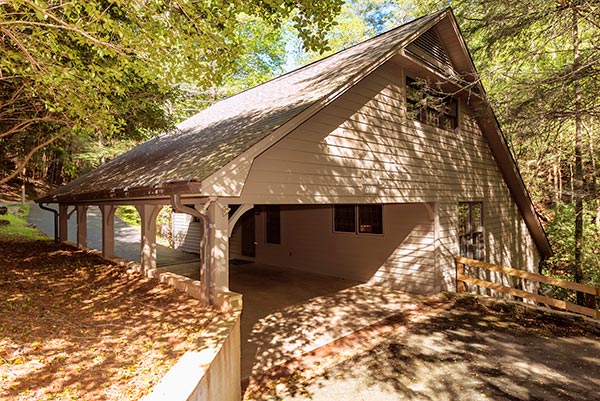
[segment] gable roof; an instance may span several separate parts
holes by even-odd
[[[447,9],[418,19],[340,52],[223,100],[202,111],[178,125],[173,131],[156,137],[44,196],[38,202],[68,202],[98,199],[111,199],[115,193],[135,189],[147,189],[149,196],[153,190],[169,184],[199,182],[212,174],[286,122],[298,115],[321,99],[338,90],[356,77],[389,59],[400,48],[412,39],[414,35],[432,25],[446,14]]]
[[[323,100],[347,90],[443,19],[448,18],[456,31],[461,54],[460,60],[452,60],[452,64],[459,67],[461,74],[470,73],[480,92],[484,90],[475,79],[476,70],[450,8],[415,20],[342,51],[216,103],[180,124],[173,130],[147,141],[128,152],[38,199],[37,203],[78,203],[112,201],[119,199],[165,197],[172,193],[193,194],[198,184],[218,171],[288,122],[311,112],[311,106],[323,107],[328,103]],[[548,257],[551,253],[550,246],[492,109],[488,103],[480,99],[474,102],[484,113],[479,123],[524,219],[541,254]]]

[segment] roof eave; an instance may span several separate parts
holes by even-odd
[[[138,202],[146,200],[150,201],[154,201],[162,199],[169,199],[171,195],[200,195],[200,184],[195,181],[181,181],[165,183],[150,187],[140,187],[106,190],[100,191],[42,197],[35,200],[36,203],[53,203],[76,204],[105,204],[109,203],[118,204],[127,204],[133,201]]]

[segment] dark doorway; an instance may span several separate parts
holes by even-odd
[[[252,257],[256,257],[255,236],[255,220],[254,209],[251,209],[242,215],[240,219],[242,227],[242,256]]]

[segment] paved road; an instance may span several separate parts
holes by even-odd
[[[134,261],[140,261],[140,232],[139,228],[130,226],[115,216],[115,255],[119,257]],[[87,235],[88,248],[102,250],[102,235],[101,213],[98,207],[88,207],[87,218]],[[54,237],[54,216],[51,212],[41,209],[36,203],[30,203],[30,213],[26,220],[30,223],[35,224],[38,229],[51,237]],[[178,251],[161,245],[157,245],[157,266],[163,266],[198,260],[198,255]],[[74,213],[69,220],[68,229],[68,240],[75,242],[77,230],[76,225],[76,213]],[[50,205],[53,209],[57,210],[56,205]]]

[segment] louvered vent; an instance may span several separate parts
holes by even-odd
[[[436,31],[432,28],[421,35],[407,47],[407,50],[416,56],[446,73],[452,73],[454,70],[451,62],[447,55]]]

